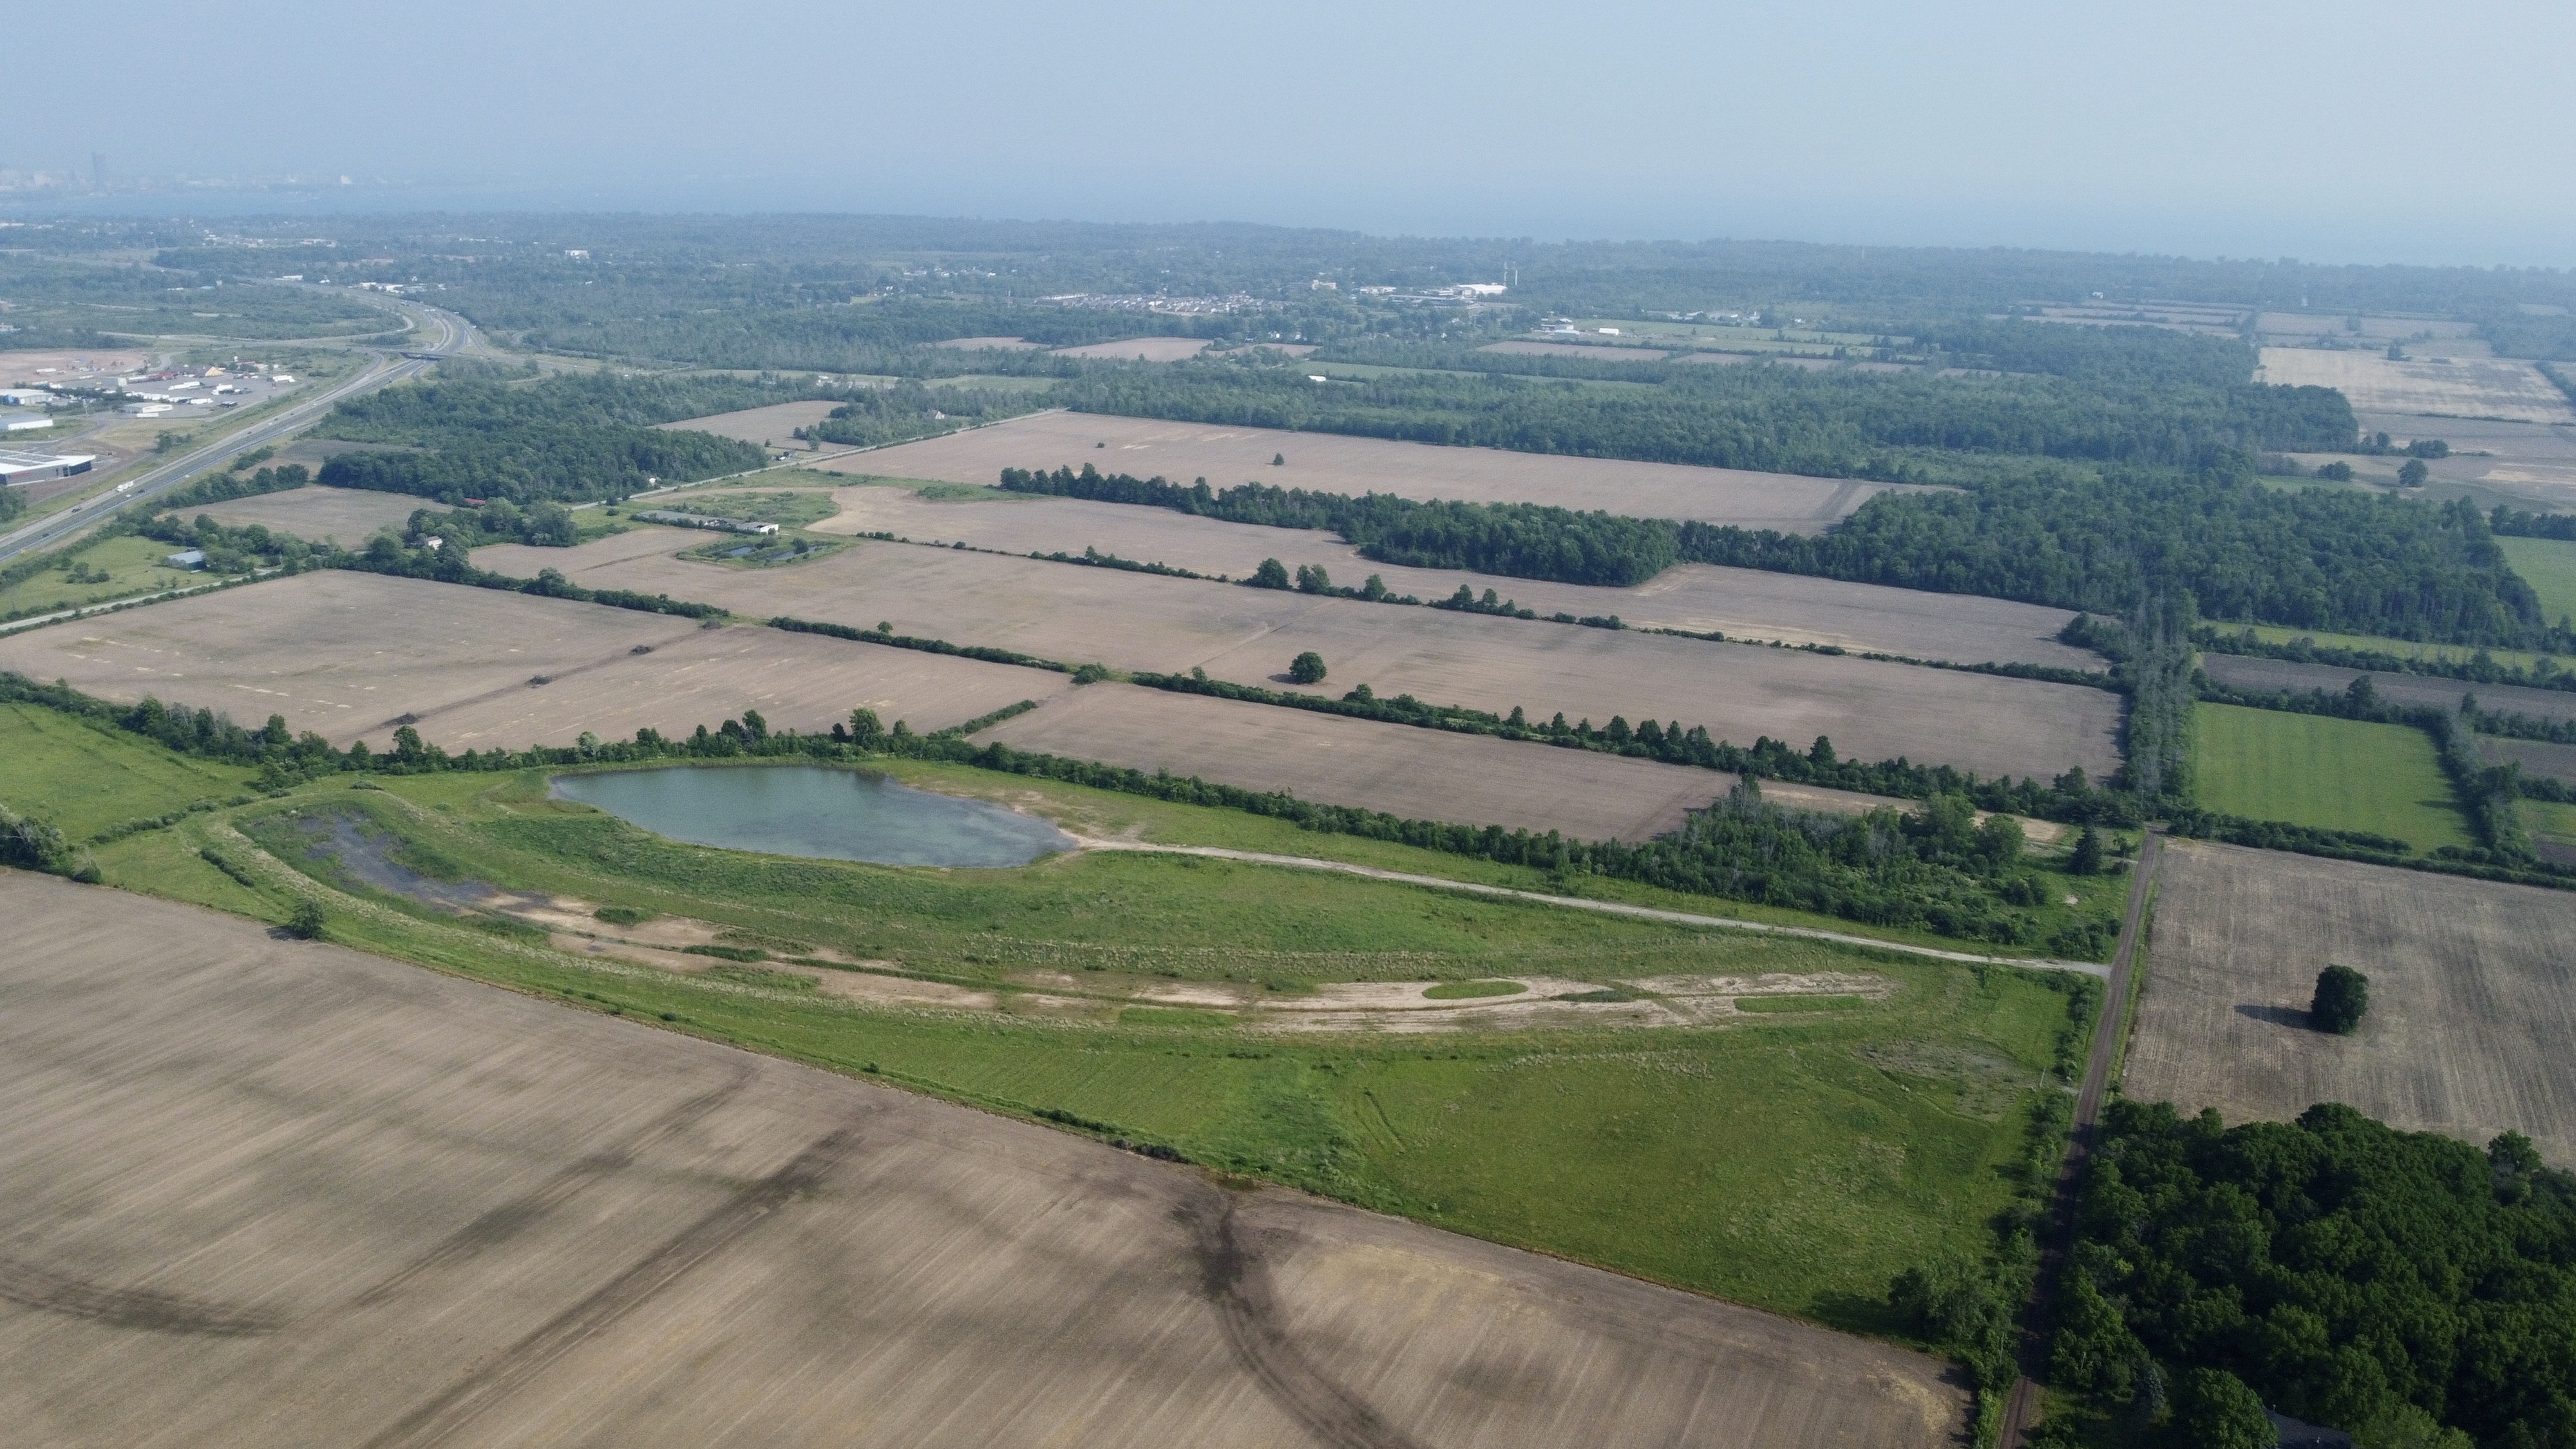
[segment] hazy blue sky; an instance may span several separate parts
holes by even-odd
[[[1408,232],[1563,237],[1779,237],[1883,243],[2010,244],[2346,260],[2576,265],[2576,3],[2444,3],[2010,3],[1781,5],[1572,3],[752,5],[469,0],[432,6],[202,3],[22,6],[10,21],[14,90],[0,167],[84,167],[95,149],[122,175],[323,173],[400,179],[437,204],[844,210],[1131,220],[1236,219]],[[25,85],[60,64],[60,84]]]

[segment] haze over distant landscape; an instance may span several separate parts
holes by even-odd
[[[2576,1449],[2576,191],[2576,9],[2525,4],[1610,6],[539,5],[311,7],[19,7],[0,154],[0,1440],[84,1449],[507,1446],[1160,1449]]]
[[[715,11],[668,2],[525,6],[477,0],[433,9],[34,7],[12,19],[12,50],[106,67],[116,92],[36,87],[16,97],[0,167],[88,180],[96,152],[110,186],[225,178],[322,188],[192,192],[191,210],[405,209],[818,210],[1124,221],[1240,220],[1394,233],[1562,238],[1730,237],[2489,265],[2576,265],[2576,196],[2563,183],[2576,108],[2562,68],[2576,48],[2576,9],[2547,3],[2053,6],[2030,0],[1935,8],[1878,0],[1824,9],[1733,4],[1185,6],[1069,7],[1011,0],[960,8],[795,3]],[[151,209],[145,199],[111,195],[78,205]]]

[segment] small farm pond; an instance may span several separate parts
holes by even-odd
[[[812,767],[680,767],[556,776],[551,785],[554,795],[593,806],[658,835],[686,842],[752,852],[898,865],[966,867],[1016,867],[1076,843],[1050,823],[988,803],[922,791],[855,771]]]

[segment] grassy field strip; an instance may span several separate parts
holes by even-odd
[[[2345,634],[2273,625],[2246,625],[2257,639],[2268,645],[2287,646],[2305,640],[2317,647],[2385,654],[2400,658],[2466,665],[2482,653],[2498,665],[2530,669],[2549,659],[2565,665],[2565,658],[2536,652],[2429,643],[2378,636]],[[2567,581],[2570,597],[2564,605],[2551,604],[2551,594],[2535,583],[2535,590],[2541,592],[2544,610],[2553,617],[2564,609],[2576,608],[2576,544],[2561,544],[2550,541],[2501,539],[2499,543],[2531,542],[2571,551],[2571,575]],[[2531,575],[2516,561],[2515,570],[2531,582]],[[2223,634],[2219,652],[2226,652]]]
[[[2193,712],[2200,801],[2211,809],[2255,819],[2393,836],[2426,852],[2445,845],[2473,845],[2429,738],[2412,727],[2203,703]]]
[[[1545,894],[1335,861],[1219,848],[1161,845],[1139,842],[1082,839],[1084,849],[1200,856],[1300,869],[1344,873],[1393,882],[1694,926],[1755,932],[1900,952],[1917,956],[1977,965],[2001,965],[2076,972],[2107,979],[2111,969],[2101,964],[2039,958],[2005,957],[1959,952],[1813,928],[1796,927],[1700,915],[1622,903]]]
[[[125,598],[0,624],[0,636],[49,624],[94,616],[255,581],[282,572],[278,567],[255,571],[245,576],[218,579],[204,584],[137,597]]]
[[[2544,618],[2555,621],[2576,615],[2576,542],[2549,539],[2508,537],[2496,539],[2513,571],[2532,587],[2538,596]]]

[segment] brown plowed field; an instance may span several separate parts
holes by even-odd
[[[1642,840],[1680,827],[1685,810],[1704,808],[1733,785],[1733,775],[1525,742],[1440,732],[1119,684],[1097,684],[1079,690],[976,735],[1018,749],[1173,773],[1254,790],[1285,791],[1309,801],[1373,809],[1405,818],[1562,833],[1578,839]],[[1841,792],[1766,785],[1766,795],[1778,804],[1846,813],[1901,803]]]
[[[2546,424],[2576,424],[2576,414],[2565,395],[2529,362],[2468,355],[2474,348],[2456,348],[2441,342],[2407,344],[2408,361],[2394,361],[2375,351],[2332,351],[2304,348],[2262,348],[2259,379],[2270,384],[2320,386],[2342,391],[2357,411],[2499,419]]]
[[[793,436],[796,429],[810,426],[827,418],[839,404],[829,401],[797,401],[662,424],[662,428],[698,431],[763,446],[774,444],[780,448],[803,447]]]
[[[1058,355],[1091,359],[1166,362],[1182,360],[1198,355],[1210,345],[1203,339],[1158,336],[1053,349]]]
[[[1968,1405],[1929,1358],[1279,1191],[1244,1192],[1092,1142],[326,946],[274,941],[256,924],[162,902],[0,871],[12,948],[0,958],[0,1208],[12,1226],[0,1258],[0,1417],[14,1442],[63,1446],[772,1445],[1360,1446],[1628,1444],[1929,1447],[1957,1442]]]
[[[1965,663],[2020,662],[2094,671],[2106,667],[2099,656],[2056,641],[2071,612],[2006,601],[1696,564],[1678,565],[1634,588],[1595,587],[1373,563],[1329,532],[1232,524],[1162,509],[1045,496],[933,503],[902,487],[866,486],[836,491],[840,514],[813,526],[813,531],[846,534],[888,532],[904,538],[1018,553],[1081,553],[1087,547],[1141,562],[1160,562],[1210,575],[1247,578],[1266,557],[1326,567],[1336,583],[1355,586],[1374,573],[1393,593],[1445,599],[1463,582],[1480,594],[1487,588],[1543,615],[1618,616],[1633,627],[1723,633],[1727,638],[1819,645]]]
[[[409,495],[363,490],[311,486],[182,510],[190,521],[202,513],[231,528],[255,524],[310,541],[335,540],[345,547],[360,548],[378,528],[401,528],[415,510],[442,507],[434,501]]]
[[[577,582],[715,603],[755,618],[782,614],[863,627],[890,621],[900,632],[1127,670],[1182,672],[1196,666],[1231,682],[1275,687],[1295,654],[1314,649],[1327,661],[1333,693],[1366,682],[1383,697],[1407,692],[1425,701],[1605,723],[1614,714],[1699,725],[1742,746],[1765,734],[1801,746],[1827,734],[1844,757],[1946,763],[1986,775],[2051,776],[2078,764],[2098,777],[2114,767],[2119,698],[2104,691],[1859,659],[1317,597],[953,550],[869,541],[805,564],[752,571],[674,559],[685,537],[656,530],[601,540],[574,550],[480,550],[477,561],[506,572],[532,571],[535,553]]]
[[[2178,840],[2165,849],[2149,967],[2123,1090],[2134,1099],[2170,1099],[2188,1113],[2215,1106],[2229,1119],[2290,1119],[2317,1102],[2340,1101],[2401,1128],[2442,1132],[2481,1145],[2506,1129],[2526,1133],[2555,1166],[2576,1166],[2576,1072],[2569,1071],[2568,1044],[2576,1039],[2576,967],[2567,950],[2576,933],[2576,894]],[[2371,1012],[2353,1037],[2326,1035],[2305,1024],[2316,973],[2331,962],[2355,967],[2370,979]]]
[[[853,456],[846,469],[870,474],[991,485],[1003,469],[1095,465],[1103,472],[1188,480],[1204,475],[1217,488],[1248,481],[1352,495],[1378,492],[1418,499],[1539,503],[1637,516],[1700,520],[1803,534],[1818,533],[1892,485],[1690,466],[1447,447],[1318,433],[1228,427],[1058,412]]]
[[[2482,760],[2488,765],[2518,764],[2525,774],[2576,784],[2576,745],[2480,735],[2476,741]]]
[[[0,667],[123,703],[149,695],[224,712],[253,726],[275,712],[338,743],[385,744],[397,719],[411,715],[426,739],[452,751],[572,743],[584,731],[619,739],[644,726],[678,734],[757,707],[777,729],[824,730],[863,704],[927,732],[1068,687],[1062,675],[752,627],[705,630],[694,620],[434,583],[326,570],[0,638]]]
[[[2475,694],[2482,709],[2518,712],[2541,719],[2576,720],[2576,692],[2477,683],[2426,675],[2371,673],[2373,689],[2382,700],[2404,705],[2457,710],[2464,694]],[[2363,671],[2342,667],[2208,652],[2200,656],[2203,670],[2213,683],[2250,692],[2284,691],[2303,694],[2320,688],[2332,696],[2342,694]]]

